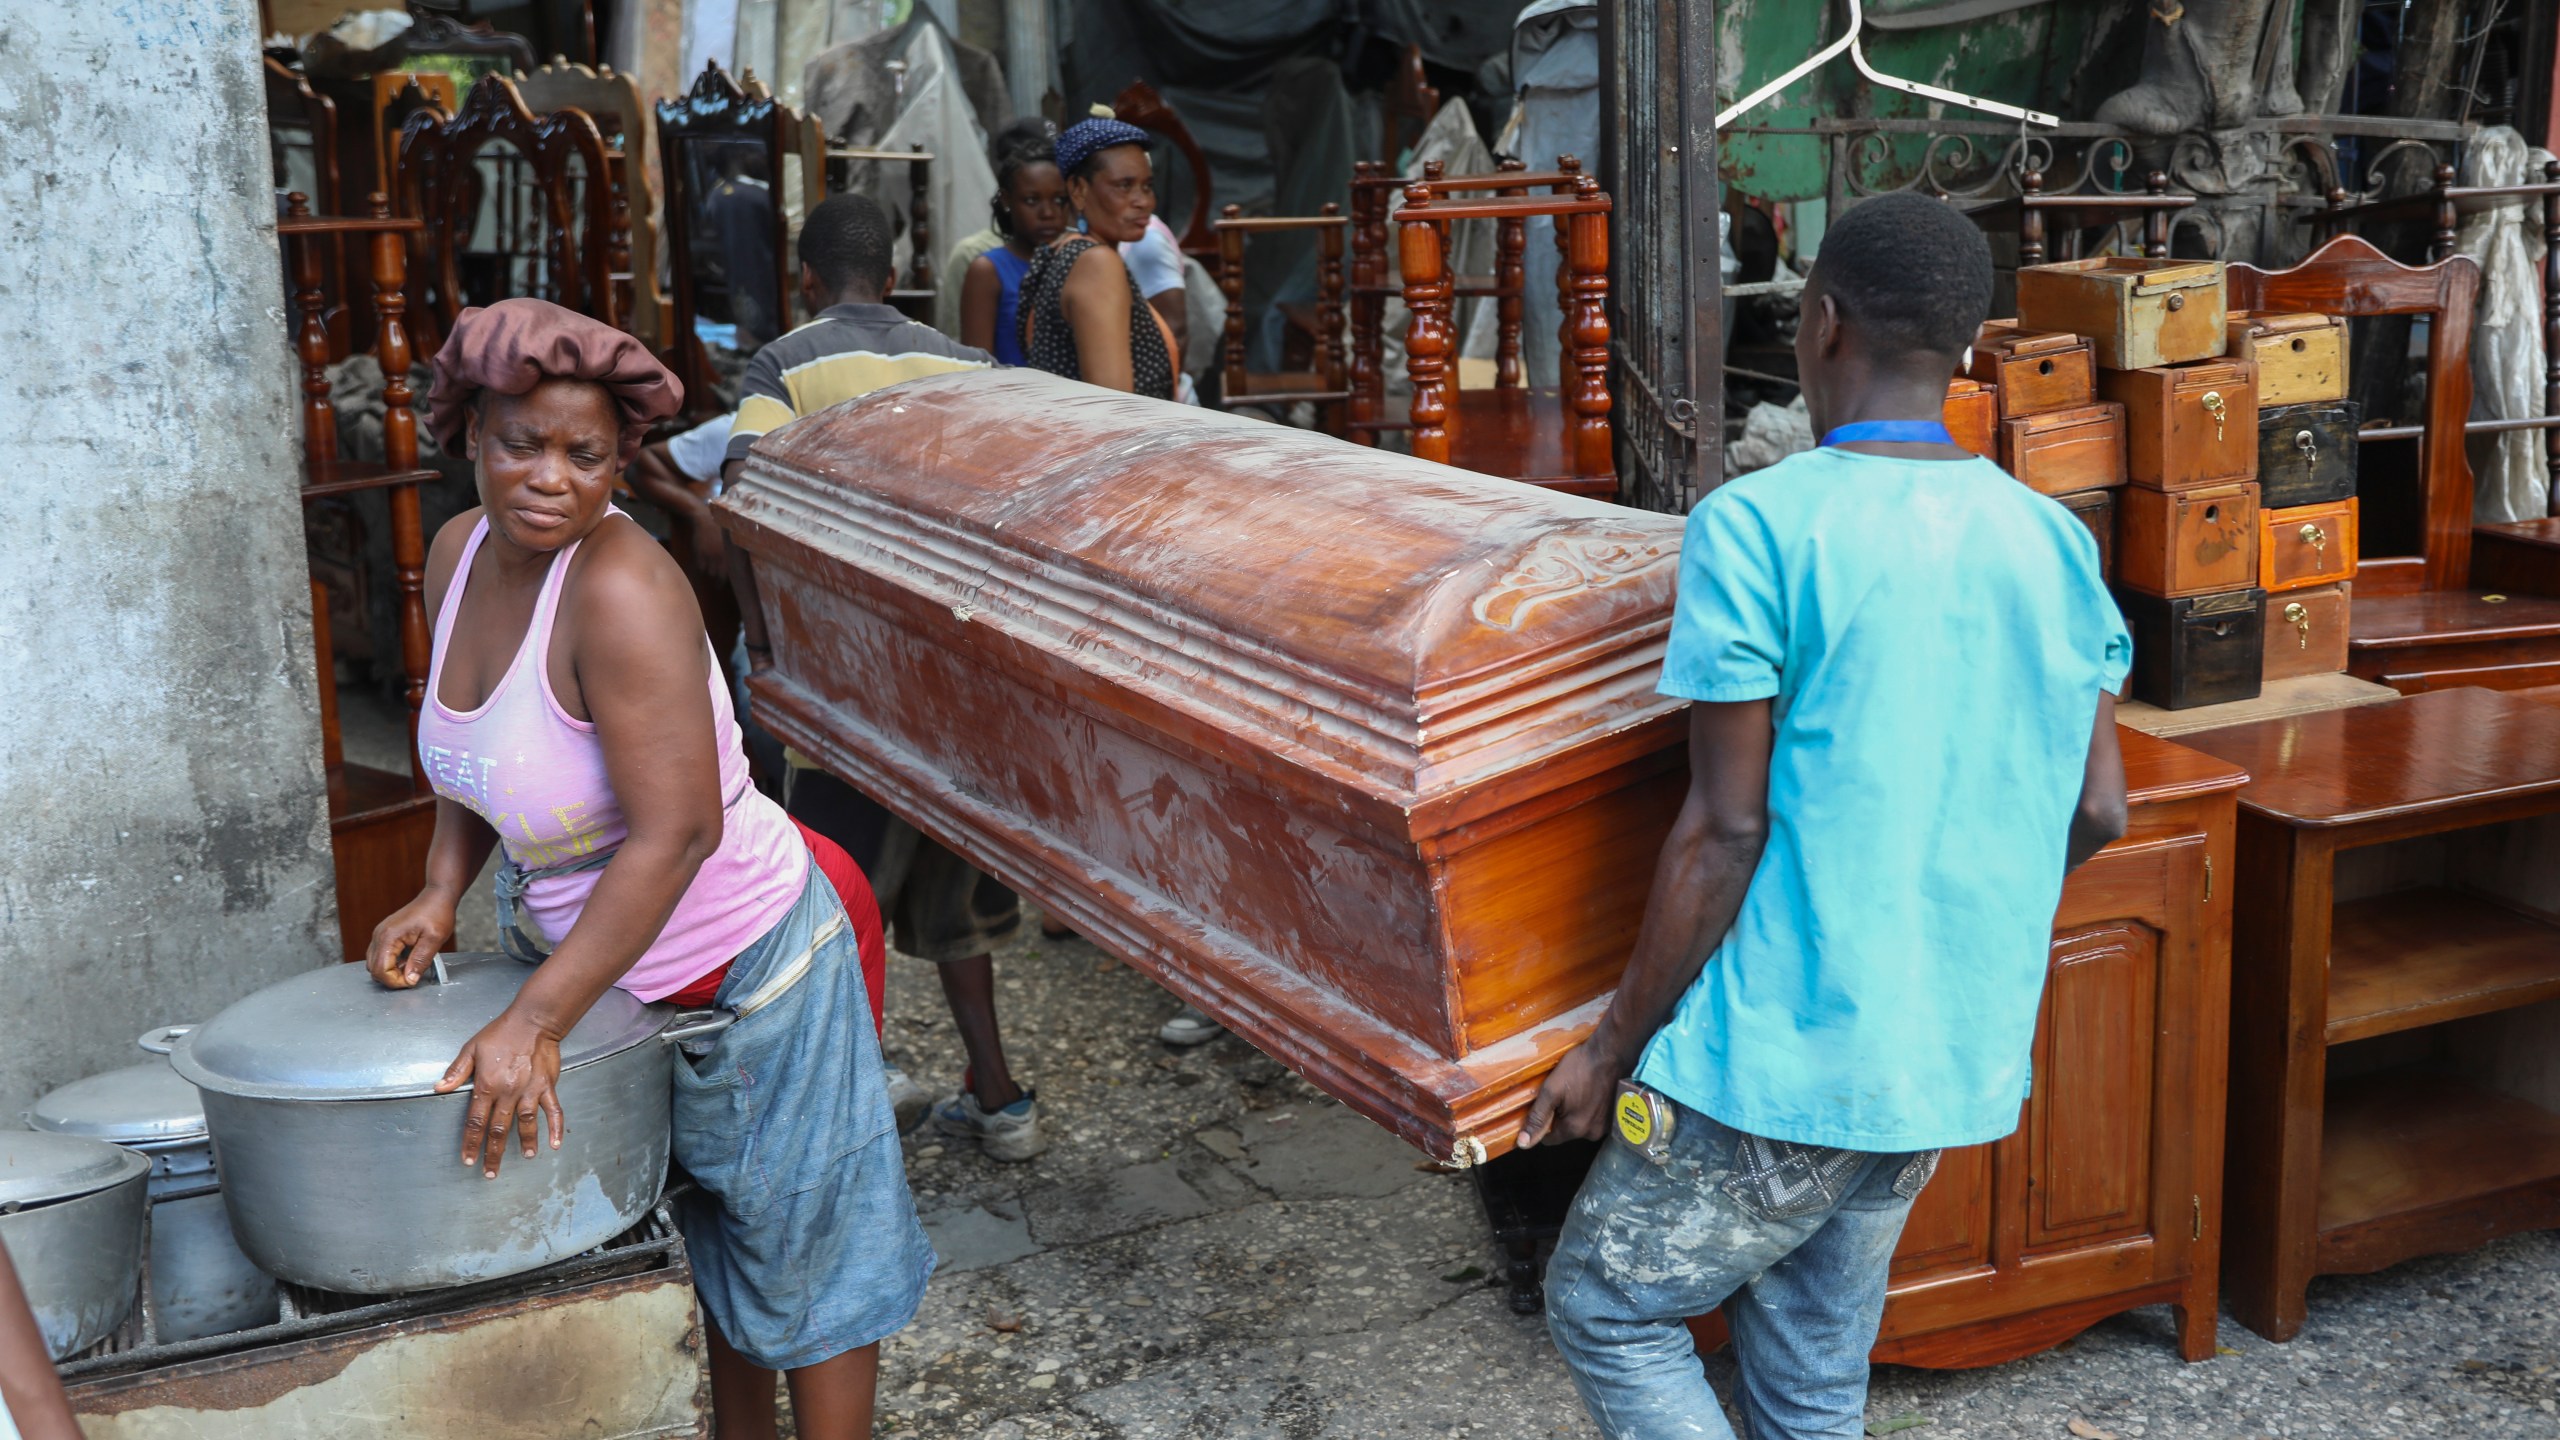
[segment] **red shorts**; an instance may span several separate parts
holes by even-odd
[[[839,845],[794,819],[818,870],[833,887],[843,906],[856,938],[864,982],[877,1034],[884,1027],[885,943],[882,919],[874,894],[859,867]],[[688,1010],[711,1007],[730,966],[725,962],[665,1000]]]

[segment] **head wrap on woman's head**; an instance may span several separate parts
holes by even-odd
[[[684,387],[639,339],[606,324],[544,300],[519,297],[461,311],[433,362],[427,421],[440,450],[459,456],[472,398],[485,389],[512,396],[527,394],[547,379],[572,379],[601,384],[612,395],[621,415],[620,458],[627,463],[639,449],[651,425],[680,411]]]
[[[1116,119],[1096,118],[1082,121],[1068,128],[1058,136],[1055,145],[1055,161],[1062,175],[1072,176],[1095,154],[1104,149],[1126,144],[1146,145],[1150,138],[1147,131]]]

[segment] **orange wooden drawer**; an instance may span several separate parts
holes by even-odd
[[[2258,417],[2253,366],[2246,361],[2214,360],[2183,366],[2103,372],[2099,386],[2102,397],[2125,406],[2127,473],[2132,484],[2167,490],[2255,479],[2258,465]]]
[[[2356,565],[2358,538],[2358,502],[2352,498],[2341,501],[2260,511],[2257,583],[2271,594],[2351,579]]]
[[[1998,397],[1992,387],[1966,377],[1951,379],[1942,418],[1956,444],[1986,458],[1998,460]]]
[[[2167,492],[2136,486],[2119,491],[2118,545],[2116,559],[2118,583],[2145,594],[2174,598],[2247,588],[2257,580],[2260,531],[2254,481]]]
[[[2340,672],[2347,668],[2351,584],[2341,581],[2333,585],[2303,589],[2267,598],[2264,628],[2262,677],[2266,681]]]
[[[1973,349],[1970,377],[1995,386],[2002,420],[2086,406],[2095,400],[2095,366],[2092,346],[2085,337],[2066,333],[2026,334],[2013,331],[1991,332],[1988,324]]]
[[[2043,494],[2056,495],[2122,485],[2125,481],[2123,408],[2108,402],[2007,419],[2001,422],[2000,462],[2013,476]]]

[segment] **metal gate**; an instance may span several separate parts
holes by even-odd
[[[1617,459],[1628,504],[1680,514],[1721,481],[1723,417],[1719,204],[1713,124],[1715,111],[1715,0],[1601,0],[1602,174],[1613,199],[1610,316],[1614,340]]]

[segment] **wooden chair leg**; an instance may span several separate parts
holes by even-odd
[[[1421,458],[1447,464],[1452,446],[1447,370],[1452,344],[1450,320],[1450,284],[1444,268],[1442,241],[1438,223],[1427,215],[1431,191],[1425,185],[1410,187],[1400,226],[1400,267],[1411,317],[1406,336],[1407,362],[1411,388],[1412,453]]]

